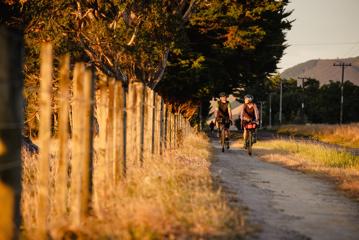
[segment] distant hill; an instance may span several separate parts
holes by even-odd
[[[281,73],[281,77],[286,79],[291,78],[297,79],[297,77],[310,77],[319,80],[321,84],[329,83],[329,80],[340,81],[341,79],[341,67],[334,67],[332,63],[341,62],[350,63],[353,65],[350,67],[346,67],[344,80],[348,80],[352,82],[357,85],[359,85],[359,56],[354,58],[338,59],[326,59],[310,60],[287,69]]]

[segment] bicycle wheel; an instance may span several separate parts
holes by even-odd
[[[248,140],[247,138],[248,143],[247,150],[249,155],[252,155],[252,149],[253,139],[253,135],[251,130],[249,130],[248,133]]]
[[[223,126],[221,127],[220,142],[221,142],[222,152],[224,152],[225,140],[225,131]]]

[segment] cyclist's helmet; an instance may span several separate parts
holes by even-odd
[[[225,92],[220,92],[219,95],[219,97],[223,97],[227,95],[226,94]]]
[[[254,97],[252,95],[248,94],[247,95],[246,94],[244,98],[249,100],[251,103],[254,99]]]

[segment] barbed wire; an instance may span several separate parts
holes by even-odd
[[[11,161],[13,162],[4,163],[0,163],[0,172],[8,171],[8,170],[21,167],[22,165],[22,161]]]
[[[153,154],[152,149],[155,149],[155,154],[165,151],[176,149],[178,141],[176,136],[180,130],[184,131],[190,126],[182,123],[185,119],[181,114],[169,112],[164,103],[153,105],[153,101],[135,102],[130,108],[128,104],[125,108],[116,106],[113,104],[109,104],[110,99],[107,95],[106,103],[101,103],[101,99],[94,99],[90,100],[83,98],[72,98],[70,93],[67,98],[55,95],[54,98],[59,103],[62,101],[69,101],[69,109],[73,109],[67,113],[73,117],[74,106],[82,105],[85,102],[91,104],[94,109],[94,114],[92,117],[97,119],[98,124],[101,125],[99,118],[103,118],[107,119],[109,112],[113,111],[114,116],[117,110],[127,112],[127,121],[131,120],[128,117],[129,116],[136,119],[145,117],[141,113],[142,109],[146,115],[147,119],[151,119],[151,122],[145,122],[143,127],[135,124],[127,124],[127,138],[136,142],[126,146],[126,152],[136,152],[136,156],[128,156],[127,159],[133,162],[134,158],[139,159],[148,154]],[[100,148],[93,145],[88,151],[84,150],[73,152],[73,147],[68,149],[71,154],[70,159],[88,154],[94,155],[104,151],[104,158],[108,157],[106,152],[117,150],[119,145],[108,146]],[[24,123],[17,122],[13,123],[0,123],[0,130],[8,130],[23,129]],[[16,161],[4,164],[0,164],[0,172],[20,167],[22,166],[22,161]],[[100,127],[92,127],[88,128],[82,127],[74,127],[75,121],[68,121],[71,125],[70,129],[73,135],[73,131],[83,131],[88,130],[94,132],[98,132]],[[121,128],[106,125],[103,130],[106,137],[105,141],[108,145],[108,136],[107,131],[121,130]],[[147,133],[154,133],[157,135],[156,131],[162,132],[162,137],[152,140],[150,144],[145,139],[153,139],[153,136],[148,136]],[[60,149],[56,149],[53,153],[49,154],[49,161],[55,159]],[[141,128],[143,132],[142,136],[139,135],[135,136],[131,134],[139,133]],[[50,109],[60,109],[59,104],[53,103],[56,106]],[[93,134],[91,141],[95,142],[97,134]],[[34,114],[31,119],[36,118],[41,119],[41,116]],[[117,137],[114,133],[112,137],[114,142]],[[114,161],[117,156],[113,155],[111,160]],[[102,114],[100,109],[104,107],[105,110]],[[73,142],[73,138],[69,138],[66,140]],[[154,128],[149,126],[154,124]],[[143,148],[139,152],[138,148]],[[117,121],[114,117],[113,121]],[[141,145],[140,141],[144,141]],[[59,124],[54,124],[58,127]],[[163,99],[156,99],[157,101]],[[127,104],[129,101],[127,98]]]

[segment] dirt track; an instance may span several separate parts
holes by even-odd
[[[254,157],[249,157],[246,152],[238,148],[222,153],[216,141],[212,141],[215,149],[215,160],[212,166],[213,177],[219,177],[222,185],[227,189],[237,195],[240,205],[249,209],[248,214],[249,223],[255,225],[260,229],[255,236],[248,236],[248,239],[334,239],[359,239],[359,204],[347,198],[335,189],[333,184],[314,176],[290,170],[277,165],[267,163],[259,160]]]

